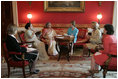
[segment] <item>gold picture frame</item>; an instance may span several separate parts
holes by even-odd
[[[44,1],[44,11],[47,12],[84,12],[85,10],[85,1]]]

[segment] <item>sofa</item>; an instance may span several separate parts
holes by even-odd
[[[79,33],[78,34],[76,43],[74,45],[78,46],[83,45],[88,41],[87,34],[88,36],[88,30],[86,29],[79,29]]]
[[[84,45],[88,40],[87,38],[88,30],[84,28],[78,28],[79,31],[77,37],[77,42],[73,44],[76,46]],[[67,33],[67,29],[69,28],[53,28],[56,32],[57,34],[62,35],[65,33]]]
[[[78,37],[77,36],[77,41],[74,45],[76,46],[83,45],[88,41],[87,36],[88,32],[89,32],[93,31],[91,29],[91,24],[76,24],[76,26],[79,30]],[[65,33],[67,33],[68,28],[70,27],[70,24],[52,24],[52,28],[56,31],[57,34],[62,35]],[[45,25],[46,24],[33,24],[34,28],[35,31],[40,32],[43,28]],[[24,31],[25,29],[24,28],[25,24],[19,24],[19,31],[22,31],[20,30]],[[104,25],[104,24],[101,24],[100,27],[102,31],[104,29],[102,29]],[[37,34],[39,33],[35,34],[38,36]]]

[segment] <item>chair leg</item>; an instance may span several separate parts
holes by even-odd
[[[94,75],[94,72],[92,72],[91,75],[92,79]]]
[[[103,78],[106,78],[107,69],[104,69],[103,72]]]
[[[59,52],[58,60],[56,61],[59,61],[61,56],[61,52]]]
[[[88,58],[89,57],[90,57],[91,50],[89,49],[88,53],[89,52]]]
[[[10,66],[8,66],[8,79],[10,76]]]
[[[25,67],[22,67],[23,73],[24,78],[26,78],[25,71]]]
[[[31,64],[29,64],[29,69],[31,75]]]
[[[66,56],[68,61],[69,61],[70,56],[69,55],[69,51],[66,55],[68,56]]]

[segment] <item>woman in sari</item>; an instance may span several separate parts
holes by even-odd
[[[25,26],[26,31],[25,32],[25,40],[29,42],[31,41],[35,41],[34,42],[33,46],[38,49],[39,53],[39,60],[48,60],[49,58],[49,57],[46,52],[45,48],[45,44],[39,40],[38,39],[35,34],[35,30],[34,32],[33,27],[31,23],[27,23]]]
[[[54,36],[56,36],[56,32],[51,28],[51,23],[49,22],[47,22],[43,30],[42,31],[42,40],[47,46],[48,44],[48,47],[47,51],[49,55],[57,55],[58,53],[56,49],[56,41],[54,40]]]

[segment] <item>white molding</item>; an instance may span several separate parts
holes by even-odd
[[[17,5],[17,1],[12,1],[13,14],[13,20],[14,24],[18,26],[18,14]]]
[[[117,36],[117,32],[116,34],[117,30],[117,1],[114,1],[114,4],[113,15],[112,25],[114,26],[114,31],[115,31],[114,35]]]

